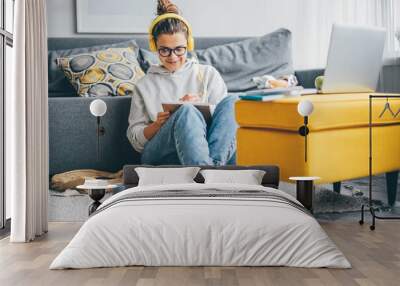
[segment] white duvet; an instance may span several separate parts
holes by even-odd
[[[299,203],[290,196],[279,190],[260,186],[231,184],[180,184],[178,185],[135,187],[112,196],[101,205],[98,212],[87,220],[72,240],[51,264],[49,269],[105,267],[136,265],[155,266],[203,266],[281,266],[350,268],[350,264],[312,216],[291,205],[278,200],[265,200],[261,198],[231,197],[187,197],[157,198],[126,200],[120,200],[138,192],[180,190],[205,191],[210,188],[219,191],[260,190]]]

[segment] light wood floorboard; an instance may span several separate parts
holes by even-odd
[[[230,286],[300,285],[309,286],[327,285],[396,286],[400,285],[400,223],[379,221],[376,231],[370,231],[367,225],[360,226],[355,222],[336,222],[322,223],[323,227],[331,238],[344,253],[352,264],[353,268],[348,270],[338,269],[314,269],[279,267],[131,267],[109,268],[78,270],[48,270],[49,265],[55,257],[66,245],[82,225],[78,223],[50,223],[50,229],[49,233],[29,244],[11,244],[7,238],[0,241],[0,286],[37,285],[49,285],[66,286],[82,285],[86,286],[95,285],[178,286],[182,285],[205,286],[223,285]]]

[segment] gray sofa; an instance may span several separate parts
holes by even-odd
[[[130,145],[126,137],[127,122],[130,109],[130,97],[115,97],[103,98],[107,105],[108,109],[102,120],[102,124],[105,128],[105,135],[101,137],[100,148],[101,159],[97,161],[96,142],[96,119],[89,113],[89,106],[93,98],[82,98],[77,96],[70,85],[65,90],[57,91],[49,90],[49,161],[50,175],[76,169],[94,169],[114,172],[121,169],[125,164],[140,164],[140,155]],[[48,38],[48,45],[49,51],[108,44],[121,42],[132,38]],[[237,41],[245,38],[196,38],[196,48],[201,49],[216,45]],[[322,74],[323,70],[308,70],[306,71],[297,71],[296,75],[301,85],[305,87],[313,87],[315,76]],[[141,48],[148,48],[147,36],[138,36],[134,38]],[[49,62],[49,86],[52,80],[52,73],[56,72],[54,63]]]

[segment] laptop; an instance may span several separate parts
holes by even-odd
[[[376,27],[334,24],[332,30],[326,68],[324,76],[324,82],[322,88],[322,93],[343,93],[366,92],[374,92],[376,89],[382,64],[386,33],[386,29]]]

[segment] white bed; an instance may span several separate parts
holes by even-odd
[[[72,240],[51,264],[50,269],[108,267],[133,265],[160,266],[278,266],[350,268],[350,264],[313,217],[304,210],[294,198],[279,190],[262,186],[231,184],[203,184],[193,183],[161,186],[147,186],[131,188],[111,197],[100,206],[97,212],[87,220]],[[195,192],[198,196],[192,196]]]

